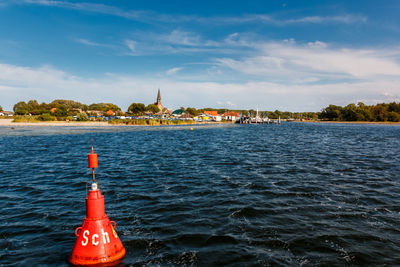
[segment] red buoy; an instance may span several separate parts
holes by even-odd
[[[75,265],[86,265],[110,263],[118,261],[124,257],[126,252],[115,230],[116,224],[114,221],[110,221],[105,212],[104,198],[99,189],[94,177],[94,168],[98,167],[97,160],[97,154],[93,154],[93,147],[92,152],[89,156],[89,167],[93,169],[93,182],[86,198],[86,216],[81,227],[79,227],[74,231],[77,238],[68,262]]]
[[[98,159],[97,154],[94,153],[93,147],[92,146],[91,154],[88,154],[88,158],[89,168],[92,168],[93,170],[98,167]]]

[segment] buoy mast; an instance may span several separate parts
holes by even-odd
[[[95,182],[95,168],[99,167],[98,166],[98,155],[94,153],[94,150],[92,145],[91,150],[91,154],[88,154],[88,160],[89,168],[93,169],[92,170],[93,176],[93,182]]]

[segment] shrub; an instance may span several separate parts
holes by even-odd
[[[56,117],[53,116],[48,113],[45,113],[41,115],[38,118],[39,120],[44,121],[52,121],[56,120]]]
[[[82,112],[77,115],[77,120],[80,121],[88,121],[89,119],[86,113],[84,112]]]
[[[38,118],[35,116],[16,116],[13,121],[14,122],[39,122]]]

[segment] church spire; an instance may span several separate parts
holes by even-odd
[[[161,103],[161,100],[160,89],[158,89],[157,99],[157,103]]]
[[[164,110],[164,108],[161,102],[161,98],[160,89],[158,89],[157,99],[155,103],[154,104],[159,108],[160,112]]]

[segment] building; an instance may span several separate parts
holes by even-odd
[[[239,117],[240,119],[240,113],[236,112],[227,112],[223,114],[222,117],[225,120],[236,121]]]
[[[180,118],[183,119],[193,119],[193,116],[187,113],[185,113],[181,115]]]
[[[180,109],[178,109],[172,112],[172,116],[179,117],[185,114],[184,110]]]
[[[90,114],[88,115],[103,116],[104,114],[104,112],[103,111],[95,110],[87,110],[86,113]]]
[[[105,113],[109,116],[114,116],[115,114],[115,112],[111,110],[109,110]]]
[[[153,104],[156,105],[159,109],[161,113],[164,109],[164,106],[162,105],[161,100],[160,89],[158,89],[157,99],[155,103]]]
[[[14,112],[8,111],[0,111],[0,116],[13,116],[14,114]]]
[[[218,111],[206,111],[206,109],[203,113],[206,115],[217,116],[218,115]]]

